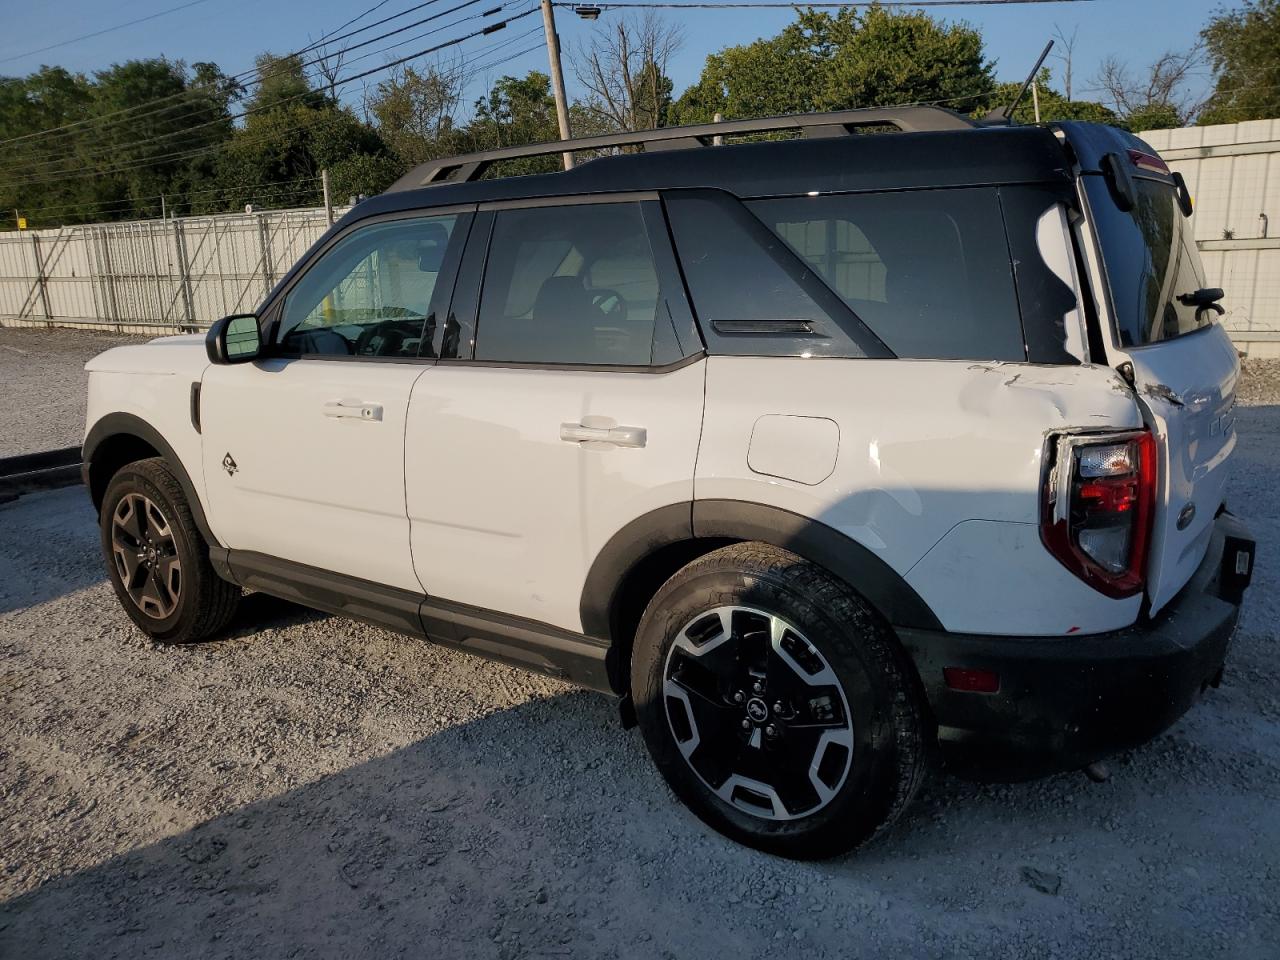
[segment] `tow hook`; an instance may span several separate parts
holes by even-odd
[[[1082,768],[1082,772],[1094,783],[1103,783],[1110,779],[1110,771],[1107,765],[1100,761],[1095,761]]]

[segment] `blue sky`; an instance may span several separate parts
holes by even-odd
[[[190,62],[212,60],[230,74],[248,69],[259,51],[282,52],[302,46],[341,25],[375,0],[309,0],[305,3],[262,0],[208,0],[140,25],[35,55],[13,58],[26,51],[178,6],[178,0],[127,0],[108,4],[97,0],[61,0],[57,3],[0,1],[0,22],[5,24],[0,47],[0,74],[26,74],[43,63],[58,64],[74,71],[91,72],[125,59],[161,55]],[[1083,96],[1100,60],[1114,54],[1140,68],[1165,50],[1189,47],[1216,4],[1206,0],[1095,0],[1022,6],[939,8],[931,12],[945,20],[964,20],[980,28],[1000,79],[1021,79],[1057,25],[1068,34],[1078,27],[1075,68],[1077,97]],[[792,18],[790,11],[738,10],[663,11],[667,17],[684,25],[685,43],[671,70],[677,94],[696,78],[708,52],[775,33]],[[534,30],[532,35],[490,55],[491,59],[538,43],[540,18],[535,13],[492,37],[470,41],[457,50],[477,50]],[[537,48],[474,79],[467,98],[474,99],[496,75],[546,68],[545,48]],[[620,12],[606,13],[593,26],[564,9],[557,11],[559,31],[566,49],[581,43]],[[395,51],[400,56],[475,28],[474,21]],[[416,0],[389,0],[370,20],[413,6]],[[346,86],[343,99],[358,103],[363,83],[376,83],[376,76]],[[392,55],[380,54],[351,67],[348,72],[380,65]],[[508,0],[508,10],[521,10],[533,0]],[[572,96],[577,85],[567,64],[566,79]],[[407,16],[376,31],[381,32],[417,18]],[[455,0],[439,0],[434,9],[453,7]],[[1207,88],[1207,73],[1198,80]],[[429,7],[416,17],[435,12]]]

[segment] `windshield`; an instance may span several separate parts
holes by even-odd
[[[1170,339],[1210,325],[1216,312],[1178,299],[1205,287],[1204,277],[1189,223],[1178,208],[1173,188],[1164,182],[1135,177],[1137,202],[1131,211],[1121,211],[1116,205],[1103,176],[1083,177],[1102,250],[1116,316],[1117,330],[1122,347],[1134,347]]]

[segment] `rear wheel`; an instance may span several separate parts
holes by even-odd
[[[658,591],[641,620],[632,665],[632,687],[638,718],[651,754],[673,791],[705,822],[743,843],[786,856],[810,859],[837,855],[855,847],[897,817],[915,795],[927,769],[920,702],[909,663],[887,627],[861,597],[824,570],[792,554],[764,544],[747,543],[717,550],[681,570]]]
[[[125,611],[142,630],[159,643],[183,643],[202,640],[224,627],[236,610],[241,594],[240,588],[219,578],[208,560],[208,546],[196,526],[178,480],[161,457],[128,463],[109,482],[99,514],[102,546],[113,588]]]

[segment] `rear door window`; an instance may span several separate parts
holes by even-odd
[[[1117,331],[1122,347],[1136,347],[1181,336],[1211,324],[1216,312],[1184,303],[1178,298],[1205,287],[1204,275],[1187,221],[1180,212],[1172,185],[1143,177],[1134,177],[1137,199],[1132,211],[1119,210],[1103,176],[1090,175],[1083,178],[1101,248],[1114,308]]]
[[[1007,245],[998,194],[993,187],[889,193],[810,196],[750,201],[746,206],[808,264],[879,339],[900,358],[1025,361],[1026,353],[1013,271]]]
[[[657,366],[680,359],[683,354],[675,330],[671,305],[672,291],[664,289],[641,202],[573,204],[498,210],[481,292],[474,357],[478,360],[528,363],[624,366]]]

